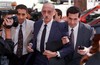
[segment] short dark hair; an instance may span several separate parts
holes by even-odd
[[[75,6],[71,6],[71,7],[67,9],[66,15],[68,16],[69,13],[74,14],[79,13],[79,18],[81,14],[81,10],[77,7]]]
[[[28,12],[27,6],[26,6],[22,4],[18,5],[17,5],[15,10],[22,9],[24,9]]]
[[[59,17],[60,14],[61,16],[62,18],[62,11],[59,9],[55,9]]]

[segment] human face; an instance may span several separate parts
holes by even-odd
[[[17,15],[19,23],[22,24],[26,18],[27,16],[27,11],[24,9],[18,9],[17,12],[18,10],[18,14]]]
[[[59,14],[59,17],[57,12],[55,12],[55,16],[54,19],[59,22],[61,20],[61,16]]]
[[[73,14],[69,13],[67,17],[68,25],[73,28],[78,24],[79,20],[79,13]]]
[[[55,16],[55,11],[54,7],[50,4],[45,4],[44,6],[43,4],[42,12],[43,18],[45,23],[46,23],[50,22],[53,18],[54,14]]]
[[[13,15],[7,15],[3,18],[7,18],[10,19]]]

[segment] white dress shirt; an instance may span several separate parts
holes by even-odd
[[[75,31],[73,31],[74,35],[74,48],[75,48],[77,40],[78,30],[79,26],[79,22],[73,29]],[[68,27],[69,31],[69,36],[71,33],[71,29],[72,29],[69,25]]]
[[[44,51],[46,48],[46,44],[48,40],[51,28],[53,20],[51,20],[47,25],[46,30],[46,34],[44,44]],[[43,21],[43,24],[42,24],[37,37],[37,50],[40,51],[40,44],[42,33],[42,32],[44,28],[45,23]]]

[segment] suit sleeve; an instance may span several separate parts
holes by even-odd
[[[1,36],[0,39],[0,54],[12,54],[13,52],[14,44],[11,39],[8,39],[4,40]]]
[[[68,55],[73,52],[74,49],[73,48],[71,44],[67,44],[66,46],[65,44],[61,50],[59,50],[60,56],[62,58],[66,56],[67,55]]]
[[[63,46],[60,50],[57,51],[61,54],[60,55],[61,58],[66,56],[67,55],[68,55],[74,51],[74,50],[71,44],[69,43],[68,43],[64,45]],[[64,24],[61,24],[60,29],[61,27],[60,31],[62,32],[62,38],[64,36],[68,36],[68,25],[66,23],[62,23]]]
[[[5,48],[9,50],[9,52],[13,53],[14,46],[14,42],[10,39],[6,39],[5,42],[6,46],[5,44],[6,47]]]

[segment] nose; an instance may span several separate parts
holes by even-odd
[[[45,16],[48,16],[48,12],[47,13],[46,11]]]
[[[19,18],[22,19],[24,17],[21,15],[19,15]]]
[[[74,23],[76,21],[72,20],[71,19],[71,23]]]

